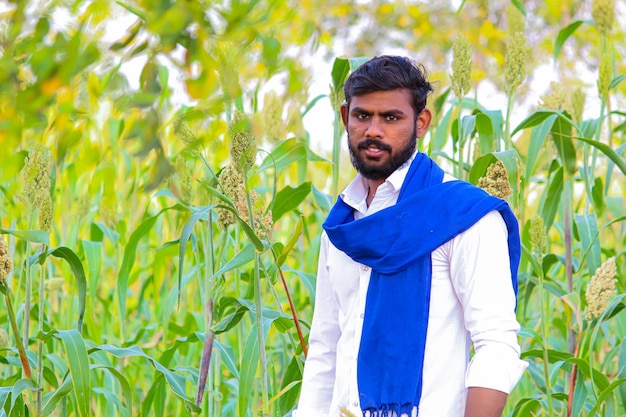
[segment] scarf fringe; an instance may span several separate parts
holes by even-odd
[[[403,405],[393,404],[382,404],[378,409],[374,408],[370,408],[363,410],[363,417],[418,417],[417,406],[413,404],[408,403]]]

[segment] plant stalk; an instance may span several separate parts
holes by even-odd
[[[43,339],[38,338],[37,343],[38,351],[37,374],[37,383],[38,389],[36,395],[36,411],[35,415],[38,417],[42,416],[42,404],[43,382]],[[38,314],[38,329],[39,333],[43,332],[44,313],[45,301],[45,267],[41,263],[40,268],[39,297]],[[42,245],[42,257],[47,250],[46,245]]]
[[[214,339],[214,334],[211,330],[213,302],[211,297],[209,295],[205,307],[205,338],[203,346],[203,350],[200,369],[200,373],[196,398],[196,404],[199,408],[201,406],[206,386],[208,374],[210,368],[212,351]]]
[[[512,110],[513,102],[513,94],[507,95],[507,108],[505,122],[505,130],[504,141],[505,149],[512,149],[513,147],[512,141],[510,137],[510,114]],[[496,141],[497,151],[500,151],[499,141]]]
[[[308,350],[305,342],[303,334],[292,297],[282,270],[282,268],[278,267],[278,271],[286,293],[294,322],[298,335],[302,350],[306,359],[308,354]]]
[[[17,323],[17,321],[13,304],[10,289],[8,286],[4,286],[6,290],[5,295],[5,301],[9,318],[10,325],[15,337],[16,345],[24,373],[27,378],[32,378],[32,372],[26,354],[25,348],[22,342],[24,341],[20,339],[20,332]]]
[[[456,175],[458,179],[462,180],[464,173],[463,166],[464,168],[463,155],[463,149],[462,126],[461,114],[462,112],[462,98],[458,99],[457,108],[457,170]]]
[[[548,327],[549,307],[545,295],[544,281],[545,279],[543,271],[540,271],[540,286],[539,293],[541,309],[541,320],[543,344],[542,348],[543,352],[544,378],[545,378],[546,392],[548,404],[549,417],[553,417],[554,413],[551,394],[552,390],[549,368],[548,343]]]
[[[341,141],[342,131],[341,132],[342,122],[340,113],[336,108],[334,111],[333,133],[332,166],[332,191],[333,197],[338,196],[339,192],[339,173]]]
[[[564,169],[564,193],[563,197],[564,209],[564,237],[565,259],[565,268],[568,292],[573,292],[573,251],[572,236],[573,232],[572,217],[572,209],[571,200],[572,196],[571,183],[571,179],[568,174]],[[572,354],[574,353],[576,344],[574,331],[570,329],[568,333],[568,352]]]
[[[259,266],[261,261],[260,256],[257,252],[255,255],[254,276],[255,297],[256,317],[257,332],[258,338],[260,367],[262,391],[262,414],[264,417],[269,415],[268,391],[267,370],[267,365],[264,334],[263,323],[263,314],[262,297],[260,277],[260,270]]]

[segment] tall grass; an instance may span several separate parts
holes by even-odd
[[[303,18],[284,3],[137,2],[117,2],[117,13],[135,17],[135,23],[112,44],[99,44],[95,32],[113,7],[109,2],[75,2],[76,24],[69,29],[54,28],[53,5],[37,14],[24,1],[14,5],[2,38],[0,105],[0,143],[4,143],[0,167],[0,231],[13,265],[1,281],[5,309],[0,310],[0,329],[11,336],[0,348],[0,415],[142,416],[191,415],[214,416],[287,416],[297,403],[313,304],[320,226],[339,191],[352,174],[341,152],[342,130],[338,110],[346,77],[364,58],[336,58],[329,73],[332,81],[330,96],[309,98],[307,72],[291,55],[290,45],[302,45],[308,40],[305,23],[286,40],[281,28],[294,28]],[[599,113],[581,115],[580,100],[567,85],[551,92],[515,126],[516,100],[526,77],[509,64],[529,58],[521,34],[499,72],[507,102],[505,109],[472,98],[477,80],[450,96],[446,77],[431,104],[437,121],[420,147],[456,174],[477,184],[495,162],[503,162],[513,194],[508,199],[521,221],[523,250],[518,301],[522,354],[531,366],[509,398],[505,416],[613,416],[626,414],[626,322],[623,315],[625,233],[624,76],[618,61],[598,65]],[[595,23],[579,19],[560,29],[554,45],[554,61],[558,64],[563,47],[584,29],[598,38],[597,56],[623,48],[596,10]],[[302,121],[311,108],[330,103],[334,111],[332,153],[316,152]],[[37,155],[48,155],[52,164],[36,177],[55,206],[49,228],[34,222],[44,210],[35,202],[28,161],[41,160]],[[598,307],[587,288],[614,258],[617,292]],[[243,127],[257,151],[238,150],[233,120],[241,116],[250,122]],[[145,57],[137,88],[133,88],[120,67],[135,57]],[[173,67],[181,70],[185,93],[194,103],[183,105],[172,99]],[[481,62],[483,52],[469,35],[469,52],[474,62]],[[267,91],[276,81],[284,81],[284,92]]]

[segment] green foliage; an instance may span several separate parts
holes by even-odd
[[[476,184],[496,160],[504,164],[513,193],[508,201],[519,217],[524,250],[520,268],[518,317],[521,324],[520,340],[529,368],[509,398],[505,416],[609,416],[626,414],[626,326],[623,280],[617,280],[617,295],[597,320],[585,318],[587,285],[607,259],[615,257],[618,279],[624,276],[626,89],[625,28],[591,21],[580,1],[464,2],[455,10],[446,3],[355,2],[347,0],[329,2],[253,1],[78,0],[70,2],[10,1],[0,14],[0,235],[7,240],[14,267],[0,287],[6,308],[0,310],[0,327],[11,335],[9,347],[0,347],[0,415],[118,415],[287,416],[297,403],[312,309],[321,224],[341,188],[352,175],[340,150],[343,133],[339,112],[345,79],[365,58],[400,49],[424,64],[441,93],[429,102],[435,118],[429,134],[418,144],[449,171]],[[551,57],[563,91],[528,107],[529,80],[503,95],[506,104],[478,100],[485,79],[504,93],[507,38],[525,25],[534,54],[525,57],[526,73],[539,78],[547,57]],[[35,230],[39,212],[20,174],[34,149],[52,157],[52,169],[43,173],[40,190],[55,206],[52,231]],[[470,92],[458,98],[450,94],[448,58],[455,38],[462,34],[468,39],[472,60]],[[329,155],[317,149],[302,121],[318,106],[331,106],[334,144]],[[331,90],[311,98],[311,76],[325,70],[316,59],[325,55]],[[531,222],[538,215],[545,227],[546,247],[533,247]],[[591,92],[580,116],[575,109],[573,91],[581,87]],[[234,162],[242,177],[236,184],[224,184],[223,170]],[[580,78],[574,64],[583,61],[597,76]],[[231,213],[233,222],[224,227],[219,221],[219,211]],[[511,10],[526,20],[513,26]],[[118,20],[127,26],[109,31]]]

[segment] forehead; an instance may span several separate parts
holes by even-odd
[[[413,108],[411,103],[412,99],[410,91],[406,89],[396,89],[392,90],[382,90],[351,97],[350,103],[350,110],[357,108],[370,111],[382,111],[398,110],[408,114],[413,113]]]

